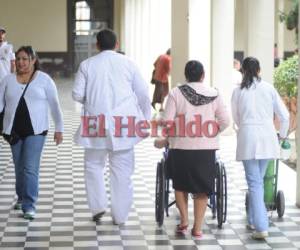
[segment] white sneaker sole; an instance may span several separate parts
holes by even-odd
[[[262,240],[268,237],[268,232],[254,232],[252,235],[252,237],[253,239]]]

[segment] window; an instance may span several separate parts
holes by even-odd
[[[76,35],[88,35],[91,27],[90,14],[90,8],[87,2],[85,1],[79,1],[77,2],[76,3]]]

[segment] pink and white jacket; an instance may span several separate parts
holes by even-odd
[[[219,133],[229,126],[230,122],[229,114],[219,92],[215,89],[208,86],[200,82],[191,82],[172,89],[168,96],[163,116],[163,120],[168,121],[175,121],[176,127],[175,134],[172,134],[174,131],[169,130],[170,135],[168,139],[170,148],[177,149],[197,150],[214,149],[219,149]],[[182,87],[186,88],[193,93],[191,97],[183,96]],[[191,104],[194,98],[198,99],[198,104],[196,105]]]

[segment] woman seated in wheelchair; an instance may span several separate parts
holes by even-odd
[[[158,139],[154,142],[156,147],[163,147],[169,144],[169,150],[167,162],[168,168],[171,172],[172,185],[175,190],[176,205],[180,213],[180,224],[177,225],[176,232],[180,234],[186,234],[188,231],[189,218],[188,220],[188,193],[192,194],[194,205],[194,221],[191,230],[192,237],[197,239],[201,238],[202,234],[201,228],[209,196],[214,192],[214,182],[216,173],[215,162],[215,152],[219,147],[219,133],[229,126],[230,121],[228,112],[218,90],[210,87],[203,83],[205,75],[203,65],[198,61],[193,60],[188,62],[185,67],[185,71],[186,83],[171,90],[168,96],[164,112],[162,118],[165,125],[168,130],[167,137]]]

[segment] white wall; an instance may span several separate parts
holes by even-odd
[[[7,30],[7,39],[13,44],[15,49],[16,49],[22,45],[32,45],[37,51],[50,52],[63,52],[67,51],[67,0],[1,0],[0,5],[0,26],[4,26]]]

